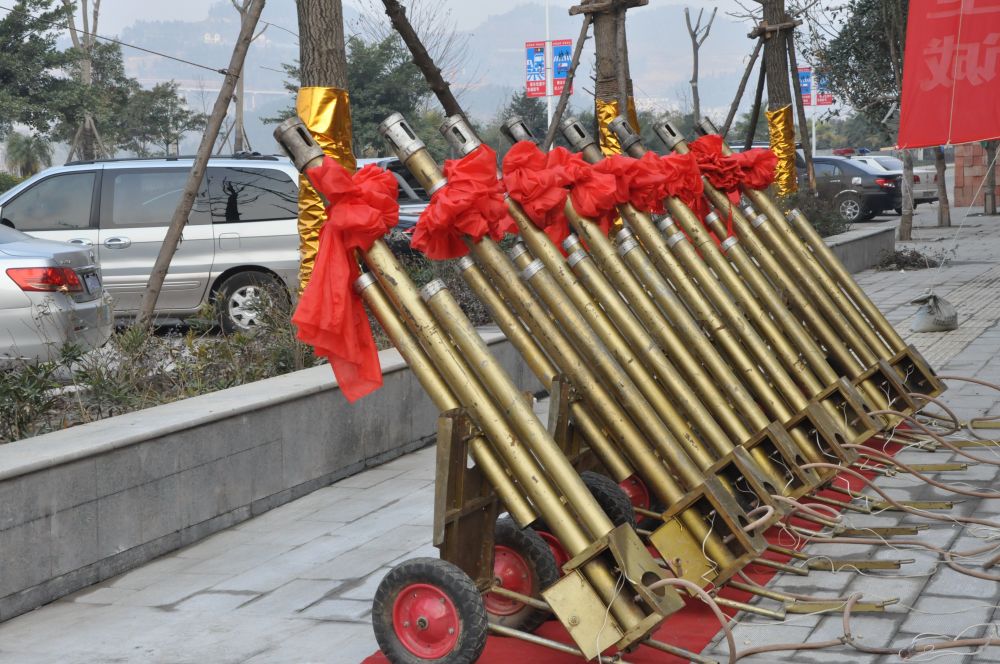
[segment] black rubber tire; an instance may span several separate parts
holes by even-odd
[[[591,471],[585,471],[580,474],[583,481],[609,518],[617,526],[627,523],[634,529],[636,525],[636,519],[634,509],[628,496],[622,488],[610,477]]]
[[[446,561],[434,558],[415,558],[403,562],[390,571],[378,586],[373,603],[372,618],[374,632],[381,651],[392,664],[471,664],[478,660],[486,644],[487,634],[487,616],[482,596],[471,579],[456,566]],[[454,606],[459,619],[458,638],[453,648],[442,656],[426,659],[412,651],[397,635],[393,621],[394,605],[401,592],[412,584],[427,584],[444,593]]]
[[[862,220],[865,213],[865,209],[859,196],[853,193],[845,193],[837,198],[836,204],[838,215],[842,221],[850,223]]]
[[[235,273],[224,280],[215,291],[213,300],[215,304],[220,327],[224,333],[249,332],[258,325],[257,319],[252,317],[253,313],[237,307],[235,298],[248,295],[247,291],[251,289],[266,289],[269,293],[269,297],[277,303],[286,306],[289,302],[288,295],[280,281],[271,274],[250,270]]]
[[[901,207],[899,208],[895,208],[893,209],[894,213],[898,215],[902,215],[902,209]]]
[[[609,477],[592,471],[584,471],[580,473],[580,477],[602,509],[615,526],[626,523],[635,528],[636,520],[634,509],[628,496],[622,488]],[[541,517],[531,524],[532,529],[547,532],[552,531]]]
[[[515,552],[529,568],[531,592],[527,594],[541,600],[541,591],[559,580],[560,573],[553,554],[547,543],[537,532],[530,528],[521,529],[511,518],[505,517],[497,520],[495,528],[495,545],[507,547]],[[550,611],[538,609],[522,604],[521,609],[514,613],[503,615],[491,613],[487,602],[487,613],[489,622],[523,631],[532,632],[552,616]]]

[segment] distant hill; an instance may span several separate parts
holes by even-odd
[[[544,4],[523,3],[490,17],[470,33],[469,56],[461,70],[446,72],[464,106],[474,117],[491,118],[524,83],[524,41],[544,39]],[[630,9],[628,28],[630,65],[637,101],[642,106],[665,109],[684,109],[689,106],[690,48],[682,7],[671,5]],[[283,88],[282,64],[295,61],[299,55],[296,37],[278,26],[297,31],[295,0],[269,0],[263,19],[274,23],[251,48],[245,68],[250,142],[256,149],[273,150],[270,128],[258,121],[293,102]],[[205,20],[139,21],[122,32],[121,39],[215,68],[226,67],[238,32],[238,15],[227,0],[213,3]],[[730,103],[752,44],[746,37],[747,27],[719,14],[701,54],[702,107],[708,112],[724,113]],[[126,70],[146,87],[170,79],[179,81],[190,106],[199,110],[210,109],[222,77],[214,72],[125,48]],[[572,105],[589,107],[594,48],[589,44],[584,50]],[[553,9],[550,15],[552,39],[577,38],[581,19]],[[345,4],[345,22],[350,33],[359,13]]]

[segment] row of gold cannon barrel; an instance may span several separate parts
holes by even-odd
[[[543,383],[551,383],[557,370],[566,376],[576,395],[571,414],[587,413],[589,420],[575,421],[587,443],[616,480],[637,476],[667,510],[650,540],[665,561],[671,561],[676,575],[701,585],[724,582],[765,550],[765,541],[745,526],[754,521],[747,512],[773,503],[771,496],[798,478],[782,478],[767,457],[767,472],[760,470],[743,448],[732,445],[687,384],[684,377],[652,340],[642,341],[635,335],[645,334],[624,305],[614,308],[618,296],[598,298],[573,274],[571,267],[545,233],[534,225],[517,202],[508,197],[508,209],[528,249],[516,246],[508,258],[489,237],[470,243],[470,260],[461,263],[464,277],[500,323]],[[382,124],[388,141],[404,164],[429,192],[445,185],[443,176],[424,146],[400,115]],[[463,119],[451,118],[441,132],[466,155],[481,145]],[[706,449],[701,431],[710,433],[714,451]],[[619,332],[628,321],[630,335]]]
[[[540,517],[572,558],[562,566],[565,576],[543,592],[544,601],[511,593],[524,602],[552,610],[572,635],[576,648],[491,623],[489,630],[533,641],[592,660],[610,647],[627,650],[644,645],[699,661],[708,660],[649,638],[662,619],[683,606],[666,570],[654,560],[629,524],[615,527],[508,374],[500,366],[448,290],[436,281],[419,290],[384,241],[378,240],[356,258],[365,269],[355,288],[441,412],[463,411],[472,425],[467,447],[470,456],[505,503],[505,508],[524,526]],[[380,585],[373,614],[374,629],[384,652],[394,661],[474,662],[485,645],[485,610],[479,593],[490,590],[474,581],[443,561],[418,559],[398,565]],[[274,135],[302,173],[322,163],[323,154],[300,121],[283,122]],[[427,154],[413,144],[402,146],[416,154]],[[428,159],[423,167],[436,173],[437,166]],[[381,129],[392,136],[392,122]],[[467,547],[478,547],[480,542],[461,542]]]
[[[552,384],[557,370],[567,377],[576,394],[571,406],[572,415],[586,414],[587,419],[577,422],[585,438],[610,474],[620,480],[634,472],[666,507],[665,524],[652,534],[651,542],[679,576],[700,583],[723,583],[761,552],[767,544],[746,529],[748,510],[771,504],[776,497],[805,494],[822,480],[814,473],[798,467],[805,462],[787,431],[799,431],[805,441],[822,434],[836,450],[838,438],[854,442],[865,439],[874,431],[850,386],[842,382],[836,389],[847,396],[841,403],[853,409],[849,417],[831,419],[818,404],[808,404],[782,426],[765,421],[763,430],[754,437],[738,419],[736,444],[732,443],[658,343],[673,331],[653,302],[602,233],[587,236],[592,252],[601,248],[616,277],[614,286],[589,264],[589,256],[576,250],[566,262],[547,236],[530,221],[516,201],[508,199],[509,210],[531,254],[543,257],[533,260],[524,246],[513,248],[514,269],[489,237],[470,244],[471,254],[459,263],[466,280],[544,384]],[[383,123],[390,146],[429,192],[446,185],[436,164],[401,116]],[[471,153],[480,144],[463,119],[456,117],[446,122],[441,131],[460,152]],[[667,351],[684,359],[689,373],[699,366],[678,341],[666,342]],[[725,405],[715,385],[698,369],[700,392]],[[586,234],[595,224],[577,214],[567,202],[567,213],[576,228]],[[657,339],[652,338],[628,308],[645,302],[645,322]],[[630,294],[623,301],[615,287]],[[727,366],[715,356],[721,372]],[[746,408],[757,408],[748,397]],[[593,420],[603,420],[605,431]]]
[[[741,272],[749,266],[747,279],[754,284],[770,278],[795,313],[825,351],[829,366],[850,379],[874,406],[895,406],[912,410],[919,405],[909,394],[937,396],[945,389],[918,352],[904,342],[898,333],[869,299],[801,212],[796,209],[784,216],[766,192],[743,187],[743,209],[705,179],[705,195],[715,210],[706,220],[710,231],[722,242],[728,236],[720,218],[730,218],[742,249],[731,248],[726,255]],[[633,157],[641,157],[646,151],[639,136],[621,115],[612,122],[612,129],[623,143],[623,149]],[[655,127],[656,133],[669,149],[681,154],[689,152],[687,143],[671,123],[664,122]],[[697,127],[703,135],[718,134],[710,120],[705,119]],[[812,355],[808,361],[821,379],[827,368]],[[722,155],[732,155],[728,146],[720,140]],[[796,326],[784,324],[786,330],[797,330]]]

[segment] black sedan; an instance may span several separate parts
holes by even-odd
[[[835,203],[840,216],[844,221],[851,222],[869,220],[885,210],[893,210],[901,207],[901,173],[895,172],[878,171],[863,163],[845,158],[832,156],[818,156],[813,158],[818,195]],[[800,187],[806,186],[806,177],[804,173],[800,175]]]

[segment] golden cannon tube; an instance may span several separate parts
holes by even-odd
[[[806,407],[808,402],[765,343],[735,305],[716,278],[701,260],[685,235],[679,230],[666,239],[646,215],[627,203],[617,208],[665,278],[669,279],[698,318],[704,321],[705,331],[718,340],[736,367],[772,417],[784,423]],[[574,118],[567,118],[561,125],[569,142],[581,148],[594,148],[583,150],[584,160],[595,161],[603,158],[591,139]],[[803,455],[814,462],[825,458],[816,446],[799,432],[792,431],[793,438]],[[676,199],[670,210],[676,214],[693,214]],[[758,368],[758,364],[767,371],[766,377]],[[742,346],[738,339],[742,339],[747,347]]]
[[[855,379],[860,377],[862,368],[838,335],[816,312],[793,280],[789,278],[771,254],[762,248],[739,210],[726,208],[723,212],[730,212],[740,240],[728,237],[719,215],[712,211],[705,220],[721,243],[720,249],[739,272],[739,278],[746,281],[776,319],[815,373],[815,380],[803,386],[809,396],[815,397],[838,380],[838,373],[799,319],[793,316],[776,289],[780,288],[814,333],[822,340],[841,364],[847,363],[848,377]],[[677,216],[687,234],[694,239],[703,256],[721,258],[720,253],[693,215],[682,214]],[[631,156],[641,157],[645,150],[639,137],[630,131],[622,120],[613,124]],[[861,386],[874,409],[882,409],[888,405],[876,386],[864,382]],[[706,195],[717,208],[729,203],[728,198],[703,178]],[[656,127],[664,141],[673,137],[673,128],[668,122]],[[686,144],[674,137],[677,142],[673,149],[679,153],[687,152]],[[750,318],[757,321],[763,313],[755,301],[749,304],[757,310]],[[824,400],[824,406],[832,416],[837,416],[836,406]],[[765,269],[761,269],[742,247],[745,242],[754,257]],[[712,266],[717,274],[730,274],[731,270]],[[862,427],[860,435],[869,436],[871,427]]]
[[[372,275],[366,272],[358,280],[355,287],[386,333],[437,408],[443,412],[459,408],[461,404],[437,371],[414,337],[399,318],[385,294]],[[468,448],[477,466],[482,470],[510,513],[521,526],[525,527],[536,520],[538,516],[531,504],[525,499],[520,488],[514,483],[488,443],[482,436],[477,436],[468,442]]]
[[[415,286],[383,241],[377,240],[363,258],[395,307],[425,345],[424,350],[462,405],[469,413],[570,555],[582,554],[592,542],[584,528],[601,536],[612,531],[612,525],[574,470],[532,412],[527,414],[536,424],[522,422],[520,428],[529,433],[522,442],[508,424],[502,412],[451,343],[421,298]],[[626,632],[642,625],[645,617],[641,607],[618,591],[616,580],[606,562],[594,558],[582,566],[581,570]],[[291,155],[300,171],[321,164],[322,156],[303,126],[285,123],[276,130],[276,138]],[[559,478],[557,484],[564,492],[576,515],[562,501],[535,458],[535,453],[546,463],[548,474]],[[506,404],[525,404],[523,397],[510,382],[513,394],[497,395]],[[502,373],[488,356],[482,370]]]
[[[667,471],[663,463],[649,448],[645,440],[628,418],[615,415],[609,422],[620,433],[624,433],[621,440],[637,465],[643,467],[643,476],[649,483],[649,488],[669,504],[675,503],[685,496],[684,491]],[[405,165],[428,191],[434,191],[445,184],[439,168],[400,116],[386,121],[383,126],[391,121],[398,126],[395,141],[390,141]],[[690,533],[696,537],[717,567],[734,569],[732,555],[726,546],[694,512],[688,510],[677,516]],[[509,262],[497,258],[505,258],[494,242],[487,237],[476,243],[472,243],[472,256],[498,272],[503,283],[518,280],[516,273],[508,272]],[[646,406],[642,413],[655,419],[655,413],[648,409],[637,390],[632,386],[630,394],[633,404]],[[621,411],[610,398],[599,405],[608,408],[613,415]],[[616,367],[615,384],[620,387],[629,382]],[[670,453],[690,466],[691,462],[675,449],[669,449]],[[590,358],[602,359],[602,354],[595,345]],[[614,363],[604,351],[604,364]],[[410,147],[404,150],[398,144],[409,141]],[[664,428],[657,433],[670,436]],[[669,556],[670,551],[662,551],[662,555]],[[572,309],[566,304],[566,311]]]
[[[751,222],[745,214],[730,202],[728,198],[704,180],[706,196],[724,214],[731,214],[736,232],[753,257],[774,283],[783,289],[792,305],[831,354],[848,377],[858,379],[866,368],[874,364],[878,358],[857,334],[855,329],[827,295],[813,274],[808,274],[794,252],[788,251],[767,227],[766,220],[754,215]],[[657,127],[657,133],[671,149],[679,153],[687,152],[686,144],[671,126],[666,123]],[[885,396],[876,386],[862,383],[864,394],[877,409],[887,405]],[[780,262],[762,243],[761,239],[766,239],[785,262]],[[722,233],[721,225],[716,222],[713,232]],[[632,154],[637,154],[642,148],[633,147]],[[793,271],[795,276],[789,274],[784,266]],[[809,292],[809,296],[802,292],[800,286]],[[822,315],[816,312],[815,306],[822,310]]]
[[[555,377],[559,370],[546,355],[558,358],[557,365],[570,367],[567,373],[582,393],[589,394],[575,377],[586,371],[582,359],[567,344],[553,327],[551,341],[544,344],[544,350],[522,323],[526,318],[519,319],[501,295],[492,288],[482,271],[470,257],[466,256],[459,261],[459,270],[470,288],[487,307],[493,319],[525,360],[535,375],[546,389],[551,391]],[[605,433],[597,412],[599,406],[595,403],[593,409],[582,401],[574,399],[570,405],[570,411],[588,443],[611,477],[620,482],[634,475],[635,471],[612,444]],[[616,427],[608,424],[609,432]],[[497,252],[502,253],[490,239]]]
[[[773,251],[788,260],[801,262],[800,270],[808,271],[807,283],[816,283],[824,290],[843,316],[849,320],[856,333],[853,337],[866,343],[870,352],[896,367],[910,391],[937,395],[945,390],[917,351],[906,343],[866,294],[800,211],[794,209],[786,218],[765,192],[744,188],[743,194],[764,214],[761,220],[770,220],[778,230],[769,237]],[[706,119],[699,124],[698,129],[701,133],[718,133],[713,124]],[[726,155],[732,153],[724,141],[721,148]],[[909,376],[915,372],[918,377]]]

